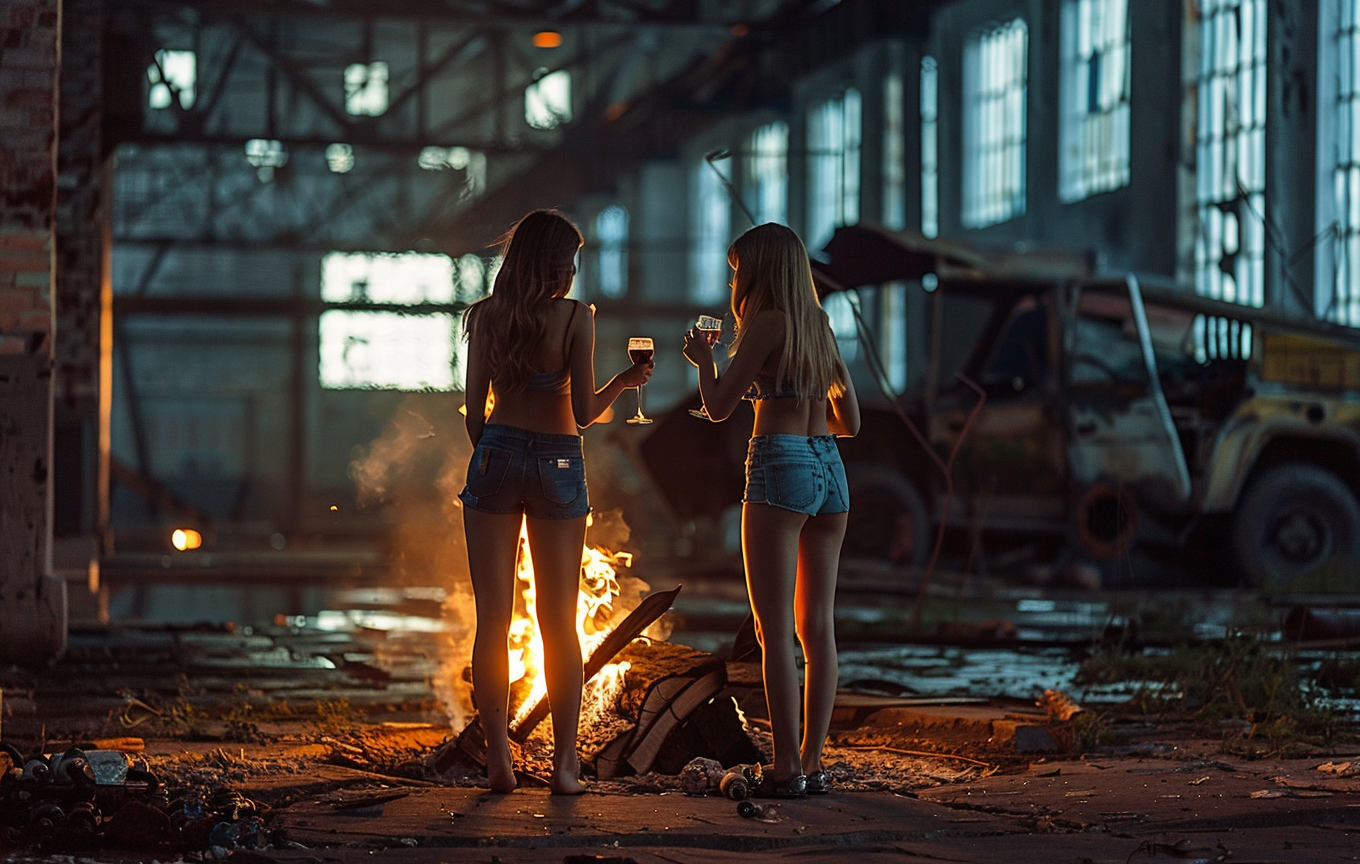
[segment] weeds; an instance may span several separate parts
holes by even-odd
[[[1225,751],[1254,756],[1276,755],[1296,749],[1303,744],[1331,744],[1341,732],[1336,716],[1324,706],[1318,681],[1304,676],[1297,658],[1248,635],[1237,634],[1218,642],[1179,646],[1163,653],[1134,653],[1121,646],[1097,646],[1078,672],[1077,683],[1084,685],[1128,684],[1132,689],[1128,707],[1142,714],[1184,713],[1211,731],[1228,730],[1224,742]]]

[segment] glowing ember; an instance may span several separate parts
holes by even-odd
[[[519,598],[509,634],[510,677],[513,691],[524,694],[513,715],[512,726],[519,724],[546,693],[546,682],[541,667],[543,644],[536,625],[536,600],[533,565],[528,545],[527,526],[521,525],[517,558],[517,574]],[[615,604],[622,592],[617,577],[617,566],[631,566],[631,556],[626,553],[614,554],[585,545],[582,552],[581,575],[576,618],[577,630],[583,657],[589,657],[591,652],[608,634],[612,625],[626,610],[616,609]],[[591,722],[616,701],[631,663],[609,663],[586,684],[582,703],[581,722]]]

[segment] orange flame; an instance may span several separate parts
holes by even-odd
[[[512,726],[521,722],[546,693],[546,683],[541,666],[544,646],[536,625],[536,597],[532,559],[528,547],[527,526],[522,523],[517,556],[517,580],[520,597],[509,633],[510,681],[514,684],[524,678],[530,685],[512,720]],[[608,635],[614,622],[627,611],[614,607],[621,594],[617,568],[631,566],[632,556],[627,553],[612,553],[585,545],[582,552],[580,585],[576,618],[577,632],[584,659]],[[590,722],[600,717],[617,699],[631,663],[608,663],[586,684],[582,703],[581,722]]]

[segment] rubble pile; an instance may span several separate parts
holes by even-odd
[[[31,848],[45,854],[103,849],[164,853],[205,852],[219,859],[236,850],[269,848],[270,808],[219,782],[188,787],[167,787],[145,762],[116,749],[71,747],[59,753],[34,753],[26,757],[13,745],[0,743],[0,848]]]

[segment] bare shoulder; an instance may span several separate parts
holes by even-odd
[[[564,321],[579,317],[590,312],[589,306],[577,300],[566,298],[555,298],[548,301],[549,314],[555,320]]]
[[[787,325],[784,313],[774,310],[767,309],[758,313],[749,325],[750,331],[748,338],[755,337],[765,340],[777,341],[784,337]]]

